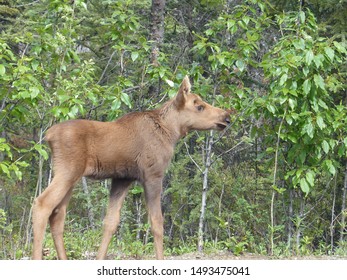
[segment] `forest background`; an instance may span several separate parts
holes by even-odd
[[[174,0],[36,0],[0,0],[0,259],[18,259],[30,257],[32,242],[31,209],[34,198],[45,188],[52,177],[50,154],[44,140],[45,131],[54,123],[77,118],[111,121],[128,112],[152,109],[174,96],[183,77],[189,75],[195,92],[216,106],[235,109],[231,125],[224,133],[200,132],[192,133],[180,141],[164,182],[162,205],[165,218],[165,255],[178,255],[191,252],[227,251],[235,255],[249,253],[277,257],[324,255],[347,256],[346,196],[347,190],[347,121],[346,60],[347,0],[204,0],[200,1]],[[84,179],[76,187],[68,211],[65,236],[68,258],[94,258],[101,239],[101,225],[107,204],[110,181],[91,181]],[[140,186],[135,184],[127,197],[119,230],[109,249],[110,258],[140,258],[153,253],[153,242]],[[46,259],[56,259],[52,238],[47,234],[44,247]]]

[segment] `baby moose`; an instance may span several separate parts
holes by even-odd
[[[113,122],[102,122],[86,120],[71,120],[54,125],[47,131],[46,139],[51,149],[54,169],[54,177],[52,181],[42,194],[35,199],[33,211],[33,230],[34,234],[33,251],[33,259],[42,259],[43,241],[48,220],[59,259],[67,259],[63,239],[64,223],[67,207],[72,194],[73,185],[83,176],[96,179],[112,178],[108,210],[104,219],[103,228],[103,237],[96,259],[105,259],[109,243],[119,224],[121,207],[132,182],[137,181],[143,185],[157,259],[163,259],[163,218],[161,210],[161,200],[162,182],[165,171],[173,155],[175,144],[191,130],[223,130],[230,123],[229,112],[212,106],[203,101],[198,95],[190,92],[191,86],[187,75],[183,80],[177,95],[158,109],[150,111],[129,113]]]

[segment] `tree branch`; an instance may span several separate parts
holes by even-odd
[[[111,55],[106,65],[106,66],[103,71],[97,83],[98,84],[100,84],[103,79],[106,72],[110,64],[113,57],[117,51],[116,49]]]
[[[189,152],[188,146],[186,142],[184,142],[187,152],[188,155],[192,161],[194,163],[201,173],[204,173],[202,169],[201,168],[192,157]]]

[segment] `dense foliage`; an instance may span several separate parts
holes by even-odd
[[[45,132],[52,124],[69,119],[80,118],[111,121],[128,112],[154,108],[174,95],[184,75],[188,74],[193,84],[193,91],[217,106],[234,109],[231,126],[223,133],[192,133],[180,141],[165,180],[162,198],[165,221],[165,238],[166,254],[178,254],[198,250],[229,250],[236,254],[247,252],[279,256],[315,254],[347,255],[346,223],[347,163],[346,18],[347,2],[335,0],[323,1],[241,0],[165,1],[164,38],[155,39],[153,25],[158,24],[149,0],[138,1],[128,0],[49,0],[35,1],[0,0],[0,259],[16,259],[30,256],[32,238],[31,209],[33,199],[46,187],[52,176],[49,151],[44,141]],[[65,237],[69,258],[93,258],[102,236],[100,226],[107,206],[109,182],[83,181],[76,188],[69,208]],[[122,212],[122,223],[109,252],[116,258],[152,254],[153,246],[141,187],[135,185],[129,194]],[[45,246],[46,258],[56,258],[51,238],[47,235]]]

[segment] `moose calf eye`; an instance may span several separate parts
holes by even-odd
[[[200,105],[198,106],[197,107],[198,112],[199,111],[203,111],[204,110],[204,106]]]

